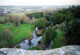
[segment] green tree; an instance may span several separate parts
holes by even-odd
[[[32,17],[38,18],[43,17],[43,12],[34,12],[36,13],[31,13],[26,15],[32,19]]]
[[[11,44],[11,42],[13,35],[10,30],[3,30],[3,32],[1,32],[0,37],[0,44],[3,44],[1,45],[0,46],[1,47],[9,47]]]
[[[36,22],[35,26],[36,24],[36,27],[41,28],[45,28],[47,24],[47,20],[45,18],[41,18]]]
[[[54,25],[57,24],[59,24],[65,20],[65,14],[60,13],[60,12],[57,11],[55,12],[54,13],[51,17],[51,19]]]
[[[43,35],[42,41],[40,41],[44,44],[46,45],[44,46],[48,46],[49,45],[51,41],[53,41],[56,36],[56,34],[57,34],[55,30],[53,30],[51,26],[49,27],[48,27]]]

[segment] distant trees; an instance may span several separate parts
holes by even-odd
[[[7,17],[0,17],[0,24],[3,24],[7,22],[7,19],[6,21]]]
[[[70,12],[74,14],[72,15],[76,18],[80,18],[80,5],[76,5],[78,6],[71,6],[67,9],[66,10],[66,11],[70,11]]]
[[[53,13],[53,11],[51,10],[46,10],[44,13],[44,17],[49,21],[51,21],[51,17]]]
[[[54,16],[51,16],[51,21],[52,19],[53,24],[57,24],[62,23],[60,22],[64,19],[63,18],[64,15],[58,12],[56,12],[52,15]]]
[[[38,18],[43,17],[43,12],[37,12],[33,13],[27,14],[28,18],[29,16],[31,20],[33,17]]]
[[[65,21],[65,20],[68,21],[72,21],[70,20],[74,18],[73,14],[69,11],[65,13],[63,12],[58,11],[54,12],[55,13],[51,16],[51,20],[55,26],[56,23],[57,24],[59,24]]]
[[[20,17],[18,16],[14,16],[13,19],[14,17],[13,21],[15,25],[15,26],[19,26],[20,24]]]

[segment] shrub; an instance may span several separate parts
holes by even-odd
[[[13,35],[11,31],[7,29],[8,30],[4,30],[2,33],[2,39],[10,41],[13,36]]]
[[[30,48],[27,50],[42,50],[44,49],[39,46],[37,46],[35,47]]]
[[[68,30],[66,34],[67,44],[70,45],[80,45],[80,22],[77,22],[77,20],[73,20],[73,22],[71,26],[73,27],[66,29]]]
[[[9,47],[11,44],[13,35],[10,30],[3,30],[0,35],[0,42],[1,40],[0,45],[1,47]],[[3,40],[5,41],[2,41]],[[3,45],[1,45],[1,44],[2,44]]]
[[[5,21],[6,20],[2,17],[0,17],[0,24],[3,24]]]
[[[32,18],[33,17],[38,18],[43,17],[43,12],[37,12],[33,13],[27,14],[28,18],[29,16],[31,20]]]
[[[0,23],[0,28],[2,28],[2,25]]]
[[[8,41],[4,40],[0,40],[0,48],[7,47],[8,45]]]
[[[56,48],[66,45],[66,39],[64,33],[65,32],[59,29],[57,29],[57,35],[55,39],[54,38],[52,48]]]
[[[56,34],[57,34],[55,30],[53,30],[51,26],[49,27],[48,27],[43,35],[41,42],[46,46],[49,46],[50,42],[54,40],[55,37],[56,39]]]
[[[15,26],[19,26],[20,24],[20,17],[18,16],[13,16],[13,21],[15,25]]]
[[[20,48],[22,47],[18,44],[14,47],[16,48]]]
[[[41,18],[36,22],[35,26],[36,24],[36,27],[41,28],[45,28],[47,24],[47,20],[45,18]]]

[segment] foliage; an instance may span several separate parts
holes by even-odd
[[[16,44],[20,43],[20,42],[23,38],[27,38],[31,37],[32,33],[34,29],[34,25],[30,24],[20,24],[20,26],[18,27],[16,26],[12,23],[9,24],[14,28],[11,30],[11,31],[13,35],[12,42],[12,44],[16,45]],[[2,24],[2,25],[4,29],[8,29],[10,26],[7,24]],[[0,32],[2,32],[1,29]]]
[[[21,19],[20,23],[23,24],[24,24],[24,19]]]
[[[14,16],[14,21],[13,19],[15,26],[19,26],[20,24],[20,18],[18,16]]]
[[[52,48],[56,48],[66,45],[66,39],[64,33],[65,32],[59,29],[55,30],[57,31],[57,35],[53,42]]]
[[[33,17],[38,18],[43,17],[43,12],[34,12],[36,13],[31,13],[26,15],[32,19]]]
[[[57,11],[55,12],[54,13],[52,17],[51,15],[51,19],[54,25],[57,24],[59,24],[66,20],[69,21],[74,18],[72,13],[69,11],[65,13],[64,13]]]
[[[27,50],[42,50],[44,49],[39,46],[37,46],[35,47],[30,48]]]
[[[66,34],[67,44],[70,45],[80,45],[80,22],[76,22],[78,21],[74,19],[72,25],[71,24],[72,27],[68,29],[68,32]]]
[[[0,24],[2,24],[6,22],[5,17],[0,17]]]
[[[1,39],[10,41],[13,36],[12,32],[9,30],[5,30],[2,32],[2,36]]]
[[[48,27],[43,35],[42,42],[44,44],[47,46],[49,45],[51,41],[53,41],[56,36],[56,34],[57,34],[55,30],[53,30],[51,26],[49,27]]]
[[[36,22],[35,26],[39,28],[45,28],[47,24],[47,20],[45,18],[41,18]]]
[[[58,12],[56,12],[52,15],[54,16],[51,16],[51,21],[52,19],[53,24],[57,24],[62,23],[60,22],[64,19],[63,18],[64,15]]]
[[[3,44],[1,45],[0,46],[1,47],[5,47],[10,46],[12,37],[13,37],[13,35],[10,30],[3,30],[3,31],[0,36],[0,44]]]
[[[3,48],[8,46],[8,41],[4,40],[0,40],[0,48]]]
[[[16,47],[14,48],[20,48],[22,47],[18,44],[14,46]]]
[[[34,29],[34,25],[30,24],[20,24],[20,26],[18,27],[16,26],[12,23],[9,24],[11,25],[5,24],[1,24],[0,27],[1,25],[0,32],[0,41],[1,41],[0,43],[2,42],[3,44],[4,46],[4,41],[3,43],[1,40],[3,40],[7,41],[6,44],[8,42],[8,48],[10,44],[10,46],[13,45],[13,46],[19,43],[24,39],[22,38],[27,38],[32,37],[32,33]],[[12,30],[9,30],[9,27],[12,26]],[[3,47],[6,47],[6,45],[5,46]],[[11,41],[11,42],[10,43],[10,41]]]
[[[66,10],[66,11],[70,11],[70,12],[74,14],[72,15],[76,18],[80,18],[80,5],[76,5],[78,6],[71,6],[67,9]]]

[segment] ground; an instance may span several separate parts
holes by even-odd
[[[65,45],[65,40],[66,42],[64,35],[65,32],[63,30],[57,29],[56,28],[57,35],[53,42],[53,47],[51,48],[57,48]]]
[[[5,29],[11,28],[12,30],[11,31],[13,34],[12,43],[15,44],[19,43],[23,38],[26,38],[31,37],[32,33],[34,30],[34,25],[30,24],[20,24],[20,26],[18,27],[13,24],[7,25],[9,24],[2,24],[2,27]]]

